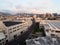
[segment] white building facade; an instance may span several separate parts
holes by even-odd
[[[4,21],[0,21],[0,45],[4,45],[6,42],[10,41],[15,38],[17,37],[15,36],[18,36],[27,31],[30,26],[32,25],[32,21],[30,20],[27,21],[13,25],[7,26],[2,22]],[[13,24],[14,24],[14,23],[13,22]],[[9,24],[8,23],[8,25],[9,25]]]

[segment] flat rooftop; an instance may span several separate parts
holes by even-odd
[[[52,30],[56,29],[54,30],[60,30],[60,21],[58,20],[41,20],[40,23],[41,24],[46,28],[44,29],[54,29]]]
[[[19,22],[11,21],[6,21],[2,23],[6,24],[4,25],[8,27],[11,26],[16,25],[21,23],[23,22]]]
[[[60,29],[60,21],[48,21],[48,24],[50,24],[52,28],[56,29]]]

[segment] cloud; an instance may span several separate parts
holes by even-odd
[[[51,12],[52,8],[53,8],[53,4],[51,0],[6,0],[12,5],[9,10],[12,10],[13,12],[13,10],[17,12],[33,12],[35,10],[40,13],[45,12]]]
[[[40,13],[45,12],[51,12],[51,8],[53,7],[53,2],[52,4],[51,0],[27,0],[29,1],[26,1],[30,3],[22,4],[24,6],[19,5],[18,4],[16,8],[19,12],[19,10],[22,11],[29,12],[33,12],[35,10],[38,12],[42,12]]]

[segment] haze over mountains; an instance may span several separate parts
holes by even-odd
[[[26,14],[33,14],[33,13],[21,12],[15,12],[8,10],[2,10],[1,12],[0,10],[0,15],[15,15]]]
[[[21,15],[28,14],[29,15],[38,14],[40,13],[33,13],[21,12],[15,12],[8,10],[2,10],[1,12],[0,10],[0,15]],[[56,13],[53,14],[59,15],[60,15],[60,14]]]

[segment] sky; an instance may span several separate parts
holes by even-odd
[[[59,13],[60,13],[60,0],[0,0],[0,11],[5,10],[9,10],[15,12],[21,12],[34,13],[47,13],[45,12],[54,13],[55,12],[56,14],[56,12]]]

